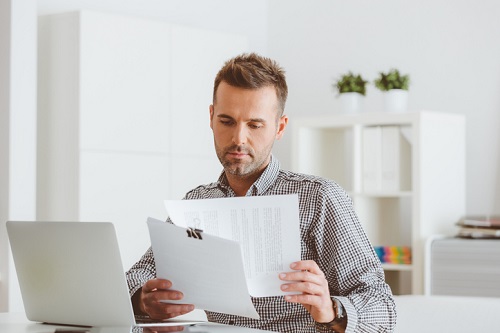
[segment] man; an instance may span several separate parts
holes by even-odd
[[[283,113],[288,92],[284,72],[273,60],[253,54],[244,54],[229,60],[218,73],[214,82],[213,103],[210,107],[210,126],[213,132],[216,153],[224,169],[218,181],[211,184],[199,186],[186,194],[185,199],[193,199],[298,193],[300,210],[302,260],[292,264],[289,271],[281,273],[282,290],[300,292],[290,296],[251,298],[260,316],[260,320],[219,313],[207,312],[208,320],[222,323],[285,332],[389,332],[394,329],[396,318],[395,306],[390,288],[384,281],[384,275],[379,262],[354,212],[351,200],[342,188],[332,181],[317,177],[280,170],[279,163],[271,154],[274,142],[282,137],[289,118]],[[157,279],[152,248],[126,273],[135,313],[146,314],[155,319],[169,318],[190,312],[194,309],[193,305],[163,303],[158,300],[182,300],[182,291],[177,291],[170,281]]]

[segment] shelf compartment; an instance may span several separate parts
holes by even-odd
[[[359,217],[361,223],[369,239],[373,246],[385,246],[389,245],[396,246],[411,246],[411,230],[412,196],[392,197],[355,196],[354,201],[354,205]]]
[[[353,127],[327,128],[301,127],[297,134],[297,140],[298,150],[301,156],[296,158],[297,167],[302,173],[312,174],[333,180],[348,191],[353,189],[352,177],[353,163],[353,148],[352,150],[353,131]]]

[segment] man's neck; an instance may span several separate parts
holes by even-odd
[[[230,174],[226,172],[226,177],[228,181],[229,185],[236,195],[237,196],[246,196],[247,193],[249,189],[253,184],[259,177],[262,172],[256,175],[252,175],[247,177],[237,176]]]

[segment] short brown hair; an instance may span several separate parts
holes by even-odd
[[[221,82],[225,82],[232,86],[247,89],[256,89],[271,86],[275,87],[280,109],[280,116],[283,114],[288,93],[284,69],[275,61],[269,58],[263,57],[255,53],[246,53],[237,56],[227,61],[217,74],[214,82],[213,97],[213,102],[215,103],[217,90]]]

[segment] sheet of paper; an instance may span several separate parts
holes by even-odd
[[[202,235],[202,239],[188,237],[187,229],[164,222],[150,218],[147,222],[156,263],[157,277],[168,279],[172,282],[172,289],[182,291],[185,297],[179,301],[165,301],[171,303],[194,304],[196,308],[212,311],[249,317],[256,319],[260,318],[254,307],[249,294],[243,268],[241,248],[239,243],[210,235]]]
[[[240,242],[242,247],[245,272],[250,294],[255,297],[274,296],[284,295],[290,293],[281,291],[280,287],[283,283],[278,277],[279,272],[290,271],[289,267],[292,262],[300,260],[301,255],[299,210],[298,205],[298,194],[286,195],[239,197],[196,200],[165,200],[165,206],[170,217],[174,224],[181,226],[201,229],[204,233]]]

